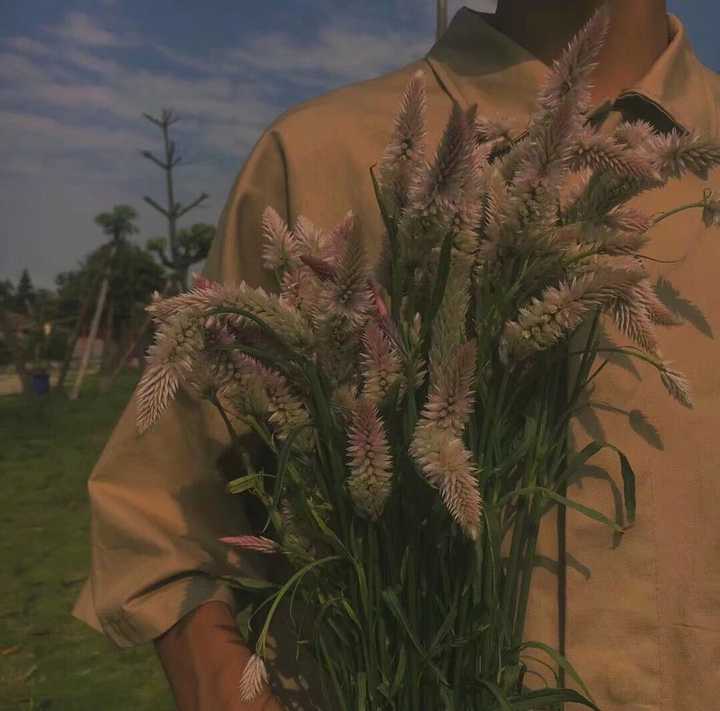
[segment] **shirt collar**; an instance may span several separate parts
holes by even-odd
[[[515,138],[525,132],[534,106],[535,96],[548,71],[544,63],[487,22],[486,15],[463,6],[455,15],[446,31],[424,57],[446,92],[465,109],[477,101],[479,114],[483,116],[483,105],[492,107],[491,115],[504,115],[514,123],[510,135]],[[674,127],[683,132],[693,128],[704,135],[716,135],[716,116],[708,82],[710,72],[697,58],[691,46],[683,23],[674,14],[668,14],[671,39],[669,45],[642,79],[617,97],[616,108],[632,105],[632,112],[664,131]]]

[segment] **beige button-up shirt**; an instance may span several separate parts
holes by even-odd
[[[557,508],[543,518],[524,637],[558,648],[564,633],[565,652],[603,711],[706,711],[720,707],[720,457],[720,348],[715,333],[720,330],[720,234],[704,227],[698,210],[682,212],[658,224],[645,251],[651,276],[658,281],[662,297],[686,323],[657,329],[661,351],[690,379],[695,408],[687,411],[669,397],[654,370],[639,359],[614,358],[597,379],[588,405],[571,424],[571,443],[578,450],[595,438],[613,443],[627,455],[637,475],[637,520],[621,538],[604,526],[568,509],[566,525],[566,619],[563,633],[559,625]],[[477,101],[479,114],[514,116],[517,136],[524,131],[547,66],[488,24],[483,15],[464,7],[425,57],[381,77],[343,87],[288,109],[263,132],[232,187],[204,273],[212,279],[274,288],[270,274],[263,272],[260,256],[262,211],[270,204],[292,225],[300,214],[329,229],[351,208],[359,220],[358,234],[373,257],[378,253],[382,226],[368,171],[387,145],[403,91],[415,69],[426,71],[428,150],[435,150],[455,99],[464,109]],[[92,570],[72,613],[123,648],[149,642],[202,602],[220,599],[235,607],[234,592],[214,579],[216,575],[262,574],[267,558],[231,553],[216,538],[251,530],[245,500],[225,493],[224,482],[240,473],[236,462],[230,461],[228,436],[214,407],[180,394],[153,429],[138,437],[134,397],[127,406],[90,477]],[[602,125],[607,130],[623,119],[646,119],[661,131],[692,128],[719,140],[720,79],[696,59],[681,21],[670,14],[671,42],[641,82],[621,93]],[[604,448],[569,486],[567,495],[625,525],[621,503],[622,482],[616,453]],[[717,170],[705,182],[690,176],[639,197],[631,204],[652,214],[702,197],[702,187],[720,188]],[[525,657],[530,671],[525,682],[534,689],[555,682],[548,668]],[[606,335],[615,345],[630,343],[607,322]],[[557,666],[539,650],[529,655]],[[566,685],[580,690],[568,675]]]

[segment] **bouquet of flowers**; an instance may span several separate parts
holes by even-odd
[[[676,211],[648,217],[624,203],[688,171],[701,176],[720,162],[720,148],[692,133],[659,135],[645,122],[624,123],[605,136],[589,121],[590,75],[609,20],[604,9],[594,15],[555,64],[540,92],[527,136],[513,143],[507,140],[505,126],[454,106],[433,162],[424,160],[424,85],[421,71],[413,76],[404,93],[391,141],[370,174],[386,227],[381,257],[372,265],[354,234],[352,213],[327,232],[300,215],[292,230],[270,206],[263,215],[264,264],[277,275],[278,293],[198,278],[190,291],[148,305],[158,328],[137,393],[140,432],[155,423],[179,387],[216,405],[236,446],[243,448],[235,426],[239,420],[263,441],[273,456],[259,469],[244,452],[245,469],[228,486],[230,492],[254,495],[268,515],[264,530],[222,539],[230,545],[283,559],[289,573],[281,582],[228,578],[258,596],[247,642],[255,651],[239,684],[243,700],[253,699],[265,680],[268,627],[282,600],[298,598],[314,610],[310,647],[322,670],[326,693],[340,710],[539,709],[571,701],[598,708],[568,659],[544,645],[522,639],[540,518],[554,506],[572,507],[619,532],[625,530],[599,512],[565,497],[567,478],[603,446],[615,448],[620,458],[629,523],[635,515],[634,473],[625,455],[607,442],[595,442],[570,458],[564,434],[580,397],[607,362],[591,371],[598,354],[598,319],[608,317],[638,345],[621,349],[653,365],[672,399],[691,408],[687,381],[660,353],[653,327],[678,322],[656,295],[639,253],[653,225]],[[529,646],[543,649],[580,684],[586,696],[564,687],[528,690],[520,653]],[[700,207],[707,225],[720,223],[720,203],[706,190],[701,201],[678,209]],[[586,348],[573,352],[568,345],[582,324],[588,326]],[[512,530],[510,558],[501,557],[501,543]]]

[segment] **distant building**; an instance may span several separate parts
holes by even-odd
[[[27,315],[8,310],[4,310],[0,319],[0,338],[6,338],[4,331],[4,324],[8,324],[9,328],[13,328],[16,337],[28,336],[33,331],[35,327],[33,319]]]

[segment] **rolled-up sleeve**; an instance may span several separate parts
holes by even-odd
[[[236,611],[235,591],[217,577],[226,575],[265,576],[267,558],[251,553],[243,555],[216,540],[220,537],[250,532],[250,524],[245,499],[226,492],[226,480],[240,475],[236,457],[229,456],[230,437],[219,413],[209,402],[191,397],[181,389],[157,422],[142,435],[137,434],[135,393],[126,406],[88,480],[91,515],[91,571],[72,609],[72,615],[102,633],[119,648],[133,647],[158,637],[198,605],[213,600],[224,601]],[[261,225],[263,209],[270,204],[287,221],[287,172],[279,139],[272,126],[262,133],[233,185],[219,221],[217,232],[203,271],[208,278],[225,283],[245,282],[272,290],[271,275],[261,268]],[[251,451],[259,445],[253,434],[239,430]]]

